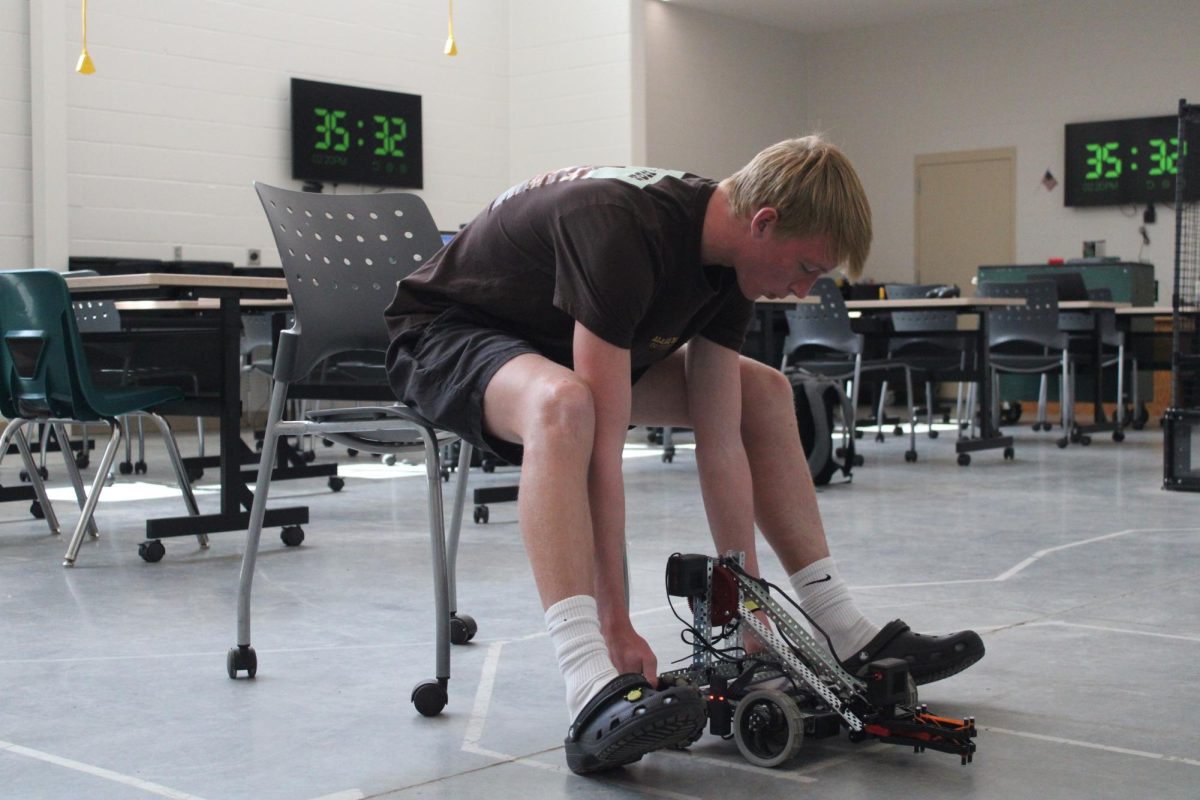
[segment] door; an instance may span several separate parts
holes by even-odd
[[[921,283],[953,283],[961,287],[964,295],[972,295],[971,283],[979,265],[1012,263],[1015,259],[1015,148],[1000,149],[916,156],[916,280]]]

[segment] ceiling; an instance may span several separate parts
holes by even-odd
[[[923,17],[957,13],[967,11],[1025,4],[1031,0],[663,0],[679,5],[768,25],[786,28],[806,33],[815,33],[901,22]]]

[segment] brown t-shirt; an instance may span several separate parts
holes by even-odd
[[[385,317],[392,336],[424,324],[450,306],[466,306],[495,322],[495,326],[526,340],[555,362],[571,367],[573,331],[575,320],[612,345],[631,350],[631,366],[636,372],[661,359],[698,334],[731,349],[740,350],[754,305],[740,293],[732,268],[700,263],[701,232],[707,205],[716,183],[685,173],[646,168],[576,167],[538,176],[503,193],[426,264],[401,281]]]

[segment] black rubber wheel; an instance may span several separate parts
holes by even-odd
[[[348,455],[352,457],[356,457],[358,455],[359,451],[353,448],[348,448],[347,451]]]
[[[903,435],[903,429],[900,425],[896,425],[893,429],[892,434],[898,437]]]
[[[239,671],[245,671],[248,678],[255,678],[257,670],[257,660],[255,650],[250,645],[240,645],[227,651],[227,674],[232,679],[237,679]]]
[[[1114,430],[1112,436],[1113,440],[1116,442],[1120,442],[1124,441],[1125,437],[1125,433],[1121,430]]]
[[[1009,446],[1004,448],[1003,452],[1003,456],[1004,460],[1013,460],[1015,457],[1015,452],[1013,447]]]
[[[462,645],[471,641],[474,637],[478,629],[477,624],[471,616],[463,614],[454,614],[450,620],[450,633],[451,643],[457,645]]]
[[[19,478],[21,482],[29,483],[31,479],[29,473],[25,470],[21,470],[19,474]]]
[[[132,474],[133,470],[133,464],[130,462],[121,462],[118,466],[118,472],[123,475],[127,475]]]
[[[917,451],[913,450],[906,450],[905,453],[905,461],[910,463],[912,462],[916,462],[918,459]]]
[[[662,463],[673,463],[673,453],[664,452],[661,457]]]
[[[931,428],[928,432],[928,437],[932,439],[937,439],[939,435],[939,431],[935,430]]]
[[[145,462],[140,460],[134,463],[134,470],[135,474],[146,474],[147,470],[147,466]]]
[[[738,703],[733,720],[734,738],[739,750],[748,762],[756,766],[772,768],[782,765],[795,756],[803,742],[803,719],[795,702],[780,690],[767,689],[751,691]]]
[[[76,464],[79,469],[87,469],[90,464],[90,458],[86,455],[81,455],[76,457]]]
[[[145,561],[151,563],[157,563],[165,556],[165,547],[161,541],[157,539],[152,539],[140,543],[138,547],[138,555]]]
[[[1092,443],[1092,439],[1090,435],[1085,435],[1081,434],[1078,441],[1081,445],[1086,446],[1090,445]]]
[[[344,478],[335,475],[328,478],[328,487],[334,492],[340,492],[344,487],[345,483]]]
[[[484,460],[481,464],[481,468],[484,473],[494,473],[496,466],[494,462],[488,460]]]
[[[964,467],[968,466],[971,462],[971,456],[967,453],[960,453],[957,457],[957,465]]]
[[[430,717],[439,715],[448,702],[448,695],[446,689],[435,678],[417,683],[412,692],[411,699],[418,712],[424,716]]]
[[[326,439],[322,439],[322,445],[325,447],[332,447],[333,445],[334,444],[332,440]]]
[[[852,459],[852,466],[857,467],[861,467],[865,464],[865,460],[863,456],[859,454],[855,454]]]
[[[33,517],[37,519],[45,519],[45,513],[39,501],[36,500],[31,503],[30,512]]]
[[[881,443],[885,441],[885,437],[882,431],[878,431],[875,436],[875,440],[877,443]]]
[[[1068,437],[1064,436],[1056,440],[1056,444],[1061,450],[1067,447],[1069,443]]]
[[[284,545],[288,547],[297,547],[304,541],[305,535],[303,529],[299,526],[294,525],[282,528],[280,532],[280,538]]]
[[[395,454],[388,454],[382,457],[382,463],[387,466],[393,466],[397,463],[397,459]],[[441,472],[447,472],[444,468]],[[444,481],[447,478],[443,478]]]
[[[473,519],[476,524],[486,524],[489,519],[489,508],[485,505],[476,505],[473,514]]]
[[[312,450],[304,451],[301,457],[305,463],[310,463],[314,461],[316,457],[316,452]]]

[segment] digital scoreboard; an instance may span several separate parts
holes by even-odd
[[[1071,124],[1065,125],[1065,178],[1064,193],[1066,206],[1095,206],[1175,202],[1175,187],[1182,151],[1178,138],[1178,116],[1163,116]],[[1184,148],[1197,146],[1195,142],[1184,143]]]
[[[416,95],[291,78],[292,178],[340,183],[356,183],[403,188],[423,188],[421,117],[421,97]]]

